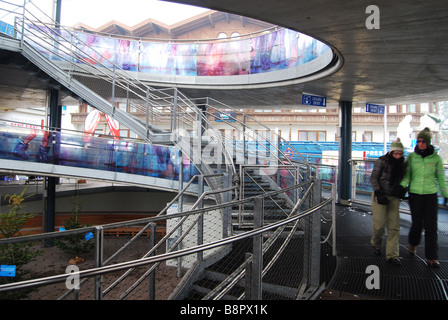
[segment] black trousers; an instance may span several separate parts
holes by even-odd
[[[429,260],[438,259],[438,205],[437,194],[422,195],[418,194],[410,193],[409,198],[409,202],[412,219],[412,223],[408,238],[409,244],[413,246],[416,246],[420,244],[423,228],[425,231],[425,257]]]

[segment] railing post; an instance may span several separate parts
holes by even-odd
[[[146,93],[146,102],[145,100],[146,108],[146,136],[148,139],[149,135],[149,88],[147,88]]]
[[[302,283],[306,288],[319,287],[320,269],[320,239],[321,233],[320,210],[318,210],[305,217],[305,225],[304,230],[305,234],[304,238],[303,277]],[[314,179],[310,187],[312,187],[312,198],[310,202],[310,207],[313,207],[321,202],[321,180]]]
[[[98,268],[103,266],[103,252],[104,236],[103,227],[101,226],[96,226],[95,229],[95,267]],[[94,279],[94,287],[95,293],[94,291],[95,300],[102,300],[102,284],[103,276],[101,275],[97,275]]]
[[[262,249],[263,247],[263,237],[262,233],[253,237],[253,255],[250,279],[250,283],[249,298],[246,294],[246,298],[253,300],[262,300],[262,281],[263,259]],[[264,214],[264,198],[255,198],[254,213],[254,229],[260,228],[263,226]]]
[[[22,19],[21,32],[20,47],[23,48],[24,38],[25,21],[26,9],[26,0],[24,0],[23,3],[23,10]]]
[[[115,94],[116,76],[116,68],[114,64],[113,69],[113,77],[112,84],[111,97],[111,101],[113,113],[111,116],[114,116],[115,114]]]
[[[155,293],[156,284],[155,269],[150,273],[149,278],[149,300],[155,300],[155,296],[156,292]],[[151,223],[149,229],[150,227],[150,239],[149,237],[150,245],[150,249],[154,248],[155,242],[156,223]],[[152,256],[156,255],[154,251],[151,255]]]
[[[242,149],[243,155],[243,164],[247,164],[249,162],[247,161],[246,163],[246,116],[247,115],[243,114],[243,151]],[[249,156],[249,153],[248,154]]]
[[[179,160],[179,186],[178,190],[180,194],[179,198],[178,199],[178,212],[183,212],[183,195],[181,192],[183,189],[183,153],[181,149],[179,149],[179,154],[178,152]],[[182,262],[182,257],[177,258],[177,276],[179,277],[181,276]],[[179,226],[177,234],[179,239],[182,235],[182,226],[183,225]],[[182,245],[183,244],[179,243],[178,247],[178,251],[182,249]]]
[[[240,177],[239,195],[239,199],[237,200],[241,200],[244,199],[244,195],[243,195],[245,180],[244,181],[245,175],[245,167],[244,165],[240,165],[239,173]],[[239,205],[238,220],[238,226],[241,227],[242,222],[242,218],[244,210],[244,203],[240,203]]]
[[[179,149],[178,154],[178,169],[179,173],[178,180],[179,184],[178,189],[178,194],[179,192],[180,194],[184,187],[184,181],[183,162],[183,153],[182,149]],[[178,202],[178,208],[179,212],[183,212],[183,195],[182,193],[179,197]]]
[[[203,232],[204,230],[204,226],[203,213],[198,213],[200,214],[200,216],[197,223],[197,244],[198,246],[203,244],[204,236]],[[204,178],[201,174],[198,178],[198,197],[199,197],[203,194],[204,190]],[[203,251],[201,251],[197,253],[197,260],[199,261],[203,261]],[[202,209],[203,207],[203,201],[201,200],[198,205],[196,209]]]
[[[245,268],[245,299],[248,300],[252,300],[252,296],[253,294],[252,290],[253,264],[253,255],[249,253],[246,253],[245,258],[246,262],[247,260],[248,262]]]
[[[172,118],[171,131],[174,132],[177,128],[177,117],[178,107],[177,103],[178,97],[178,92],[177,88],[174,88],[173,101],[173,107]]]
[[[351,199],[352,203],[355,199],[356,201],[356,183],[357,179],[356,175],[357,167],[357,162],[354,160],[352,160],[351,163],[352,164],[351,169]]]
[[[336,184],[332,183],[331,186],[331,191],[332,201],[331,205],[332,209],[332,231],[331,229],[332,235],[332,252],[333,256],[336,256],[336,206],[335,208],[336,200]]]
[[[320,209],[311,214],[311,242],[310,281],[310,286],[314,287],[318,287],[320,284],[320,267],[321,227],[321,214]],[[312,205],[314,206],[318,205],[321,201],[321,193],[322,187],[321,180],[315,179],[313,185],[313,201]]]
[[[202,151],[202,137],[203,129],[202,131],[203,121],[203,116],[202,112],[199,112],[198,114],[197,121],[196,126],[197,124],[196,133],[197,137],[196,141],[196,145],[197,159],[195,159],[197,163],[198,162],[201,166],[203,164]]]
[[[222,223],[223,227],[222,236],[223,238],[227,238],[229,235],[229,230],[231,218],[231,208],[230,206],[226,206],[223,210],[223,219]],[[227,173],[223,173],[222,177],[223,181],[223,189],[227,188],[231,186],[231,176],[232,176],[231,172]],[[224,203],[230,203],[231,199],[231,192],[233,191],[228,191],[224,193],[223,198]]]

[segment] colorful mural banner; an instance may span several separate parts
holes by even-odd
[[[228,76],[248,74],[250,73],[250,39],[245,40],[233,41],[226,42],[206,43],[202,43],[198,45],[197,74],[199,76]]]
[[[193,76],[197,74],[196,70],[197,66],[196,60],[197,56],[197,44],[184,44],[162,43],[141,42],[141,62],[138,71],[147,73],[156,74],[176,75]]]
[[[197,169],[185,155],[181,162],[178,156],[179,151],[173,147],[119,140],[101,138],[93,135],[86,139],[84,135],[80,135],[65,133],[57,133],[31,128],[12,126],[0,123],[0,158],[5,159],[47,163],[109,171],[122,172],[174,180],[178,180],[180,167],[182,165],[184,181],[188,182],[192,176],[199,174]],[[50,135],[55,143],[48,143]]]
[[[30,24],[27,28],[25,35],[30,38],[39,51],[51,59],[65,59],[86,64],[152,74],[184,76],[228,76],[256,74],[294,68],[307,63],[321,56],[329,49],[327,45],[309,36],[287,29],[282,29],[266,34],[245,39],[236,39],[228,41],[219,40],[212,42],[188,43],[152,42],[141,40],[132,40],[115,38],[80,32],[69,32],[65,30],[57,30]],[[54,49],[45,48],[53,41],[47,41],[55,36],[61,43],[58,54],[51,53]],[[71,50],[75,50],[76,54],[71,56]],[[75,45],[71,45],[72,40]]]
[[[139,60],[138,56],[139,50],[139,43],[135,41],[98,36],[99,35],[87,34],[78,32],[76,35],[78,42],[77,48],[79,57],[78,62],[94,65],[100,65],[111,68],[115,66],[121,69],[129,71],[137,71]]]

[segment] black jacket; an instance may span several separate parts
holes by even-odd
[[[370,179],[371,184],[373,191],[380,191],[387,195],[395,195],[399,184],[404,176],[406,169],[405,161],[403,157],[398,160],[394,158],[390,153],[386,153],[388,154],[382,156],[375,161],[373,170]]]

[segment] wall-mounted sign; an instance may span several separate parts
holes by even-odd
[[[302,94],[302,104],[305,105],[318,106],[322,107],[326,107],[326,103],[327,99],[326,97],[310,95],[308,94]]]
[[[0,33],[2,33],[8,35],[12,37],[14,36],[14,26],[13,26],[2,21],[0,21]]]
[[[231,111],[229,112],[215,112],[215,121],[220,122],[235,122],[236,120],[236,112]]]
[[[366,106],[366,112],[370,113],[383,114],[384,114],[385,110],[385,106],[384,105],[380,105],[372,104],[367,103]]]

